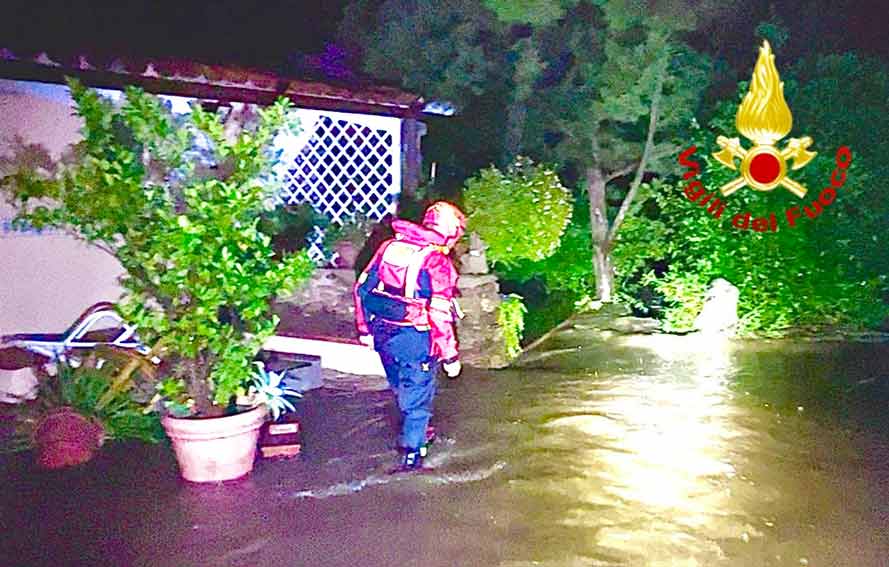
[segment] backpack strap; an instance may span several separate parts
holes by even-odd
[[[426,260],[435,250],[435,246],[425,246],[417,251],[411,259],[406,275],[404,295],[408,298],[415,298],[419,281],[419,274],[422,267]]]

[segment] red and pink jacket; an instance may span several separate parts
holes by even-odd
[[[449,257],[445,237],[430,229],[406,220],[398,219],[391,222],[396,237],[381,244],[373,258],[358,279],[354,288],[357,331],[363,335],[370,334],[369,323],[378,319],[390,324],[413,327],[419,330],[430,332],[430,355],[445,362],[458,359],[458,349],[454,329],[454,298],[459,275]]]

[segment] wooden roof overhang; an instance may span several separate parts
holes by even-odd
[[[91,59],[84,55],[70,56],[51,56],[47,53],[31,54],[17,54],[3,47],[0,51],[0,78],[64,84],[66,77],[74,77],[91,87],[111,89],[122,89],[128,86],[137,86],[153,94],[175,95],[222,102],[238,102],[268,105],[281,96],[286,96],[298,107],[322,110],[381,115],[403,118],[417,118],[422,114],[425,102],[421,97],[391,87],[377,86],[347,87],[289,78],[266,72],[226,66],[208,65],[190,61],[163,59],[131,59],[117,58],[110,61]]]

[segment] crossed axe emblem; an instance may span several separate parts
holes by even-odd
[[[720,190],[724,196],[728,196],[745,186],[749,186],[757,191],[769,191],[780,185],[787,189],[799,198],[803,198],[808,189],[796,181],[786,176],[788,161],[792,161],[792,171],[800,169],[810,162],[818,153],[807,150],[814,141],[809,136],[789,139],[784,149],[780,150],[769,144],[758,144],[749,150],[745,149],[737,137],[729,139],[724,136],[719,136],[716,143],[723,149],[711,155],[722,164],[733,170],[738,169],[735,163],[736,158],[741,160],[740,170],[741,176],[723,185]]]

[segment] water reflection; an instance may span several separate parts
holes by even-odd
[[[551,491],[572,500],[556,520],[560,525],[579,528],[587,533],[584,554],[602,559],[634,558],[648,565],[709,564],[725,557],[718,540],[729,538],[748,540],[759,532],[740,519],[729,483],[737,476],[732,452],[740,437],[751,434],[734,423],[736,410],[730,402],[729,380],[732,372],[730,345],[715,339],[703,344],[674,337],[631,337],[625,345],[642,358],[624,363],[624,371],[596,381],[586,379],[586,393],[578,381],[570,391],[583,397],[579,400],[561,396],[562,411],[541,421],[544,445],[572,450],[570,474],[552,475],[549,485]]]
[[[35,474],[28,458],[0,462],[7,486],[0,497],[0,524],[8,516],[26,537],[5,537],[0,556],[30,567],[60,563],[169,566],[376,565],[555,567],[696,565],[741,567],[886,566],[889,555],[889,448],[886,441],[889,389],[889,345],[826,345],[794,341],[718,343],[693,337],[636,337],[603,341],[577,327],[555,336],[531,365],[497,372],[470,370],[458,381],[442,381],[436,414],[439,437],[430,458],[428,475],[386,475],[397,454],[392,444],[395,426],[386,419],[393,400],[388,393],[333,388],[310,392],[297,409],[306,434],[303,456],[284,462],[260,461],[250,479],[223,486],[183,485],[170,448],[153,446],[106,447],[99,459],[78,470]]]
[[[595,400],[593,407],[621,427],[620,435],[610,435],[611,448],[592,450],[588,455],[600,468],[594,476],[603,475],[609,483],[604,489],[606,493],[619,499],[625,507],[641,510],[651,519],[656,519],[649,529],[635,523],[614,525],[598,532],[599,545],[635,554],[643,548],[650,563],[661,561],[671,563],[684,556],[690,559],[703,553],[707,558],[721,557],[721,550],[715,545],[702,546],[700,538],[691,538],[688,531],[717,529],[722,532],[713,536],[743,537],[745,526],[726,526],[722,520],[731,507],[730,492],[724,482],[736,475],[729,448],[738,433],[731,421],[733,411],[728,402],[727,380],[730,369],[729,344],[713,340],[704,351],[677,348],[683,344],[662,344],[664,337],[639,337],[637,347],[649,347],[659,359],[652,362],[656,367],[653,373],[622,381],[613,395]]]

